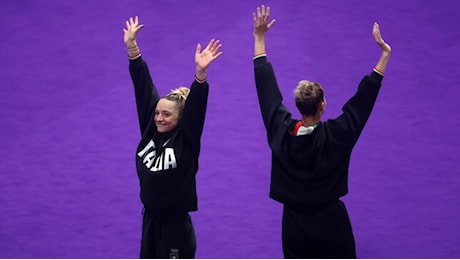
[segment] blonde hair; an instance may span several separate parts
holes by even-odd
[[[180,87],[175,89],[174,89],[169,93],[163,97],[164,99],[175,102],[176,104],[176,108],[178,109],[180,116],[182,113],[183,109],[185,105],[186,100],[190,91],[190,89],[185,87]]]
[[[294,89],[294,94],[296,106],[301,114],[307,116],[315,115],[319,109],[319,105],[324,101],[324,91],[321,85],[317,83],[305,80],[301,80],[295,90]]]

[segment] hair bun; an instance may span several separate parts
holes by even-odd
[[[184,87],[180,87],[178,88],[177,88],[171,91],[171,93],[173,93],[177,95],[183,96],[184,98],[185,99],[188,95],[190,91],[188,88]]]
[[[174,99],[180,102],[185,101],[188,96],[188,95],[190,91],[188,88],[184,87],[181,87],[174,89],[166,96]]]

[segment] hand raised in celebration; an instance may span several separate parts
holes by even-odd
[[[220,56],[222,55],[221,49],[222,45],[219,40],[212,39],[208,44],[205,49],[202,50],[202,48],[201,44],[197,44],[196,49],[195,56],[195,60],[197,72],[205,72],[209,65]]]
[[[139,20],[138,16],[133,17],[135,18],[131,17],[125,22],[126,24],[126,29],[123,29],[124,33],[124,43],[125,43],[127,47],[132,47],[136,45],[137,45],[136,39],[137,35],[137,33],[145,26],[141,24],[139,24]]]
[[[267,22],[269,21],[270,13],[270,7],[265,7],[263,4],[261,7],[257,7],[257,12],[253,13],[254,31],[254,35],[257,36],[262,36],[275,24],[276,20],[276,19],[271,20],[273,21]]]
[[[391,52],[391,46],[385,42],[381,35],[381,34],[378,22],[374,22],[373,27],[373,35],[376,42],[381,48],[383,52]]]

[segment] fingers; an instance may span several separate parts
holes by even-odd
[[[376,22],[374,22],[373,27],[374,29],[378,29],[379,28],[379,24]]]
[[[198,43],[196,47],[196,54],[200,54],[201,52],[201,44]]]
[[[221,50],[222,44],[220,44],[220,40],[211,39],[206,48],[204,49],[207,50],[208,50],[214,54],[218,52],[219,52],[220,48]]]
[[[273,19],[267,26],[269,30],[274,24],[275,24],[276,20],[277,19]]]
[[[373,30],[373,34],[376,41],[379,45],[384,45],[385,43],[385,42],[381,34],[380,28],[378,23],[374,23]]]
[[[215,41],[215,39],[211,39],[209,43],[208,44],[205,49],[208,50],[209,50],[214,43]]]
[[[211,51],[215,53],[219,51],[221,49],[222,45],[221,43],[220,45],[220,40],[216,40],[211,47]]]
[[[373,27],[373,34],[376,35],[380,35],[380,33],[379,24],[376,22],[374,22]]]
[[[207,45],[203,50],[201,44],[197,44],[196,49],[195,58],[195,62],[199,70],[206,70],[209,65],[224,53],[220,51],[222,45],[219,40],[211,39]]]
[[[270,12],[270,8],[269,7],[266,9],[265,5],[260,6],[262,7],[257,7],[256,11],[257,12],[253,14],[254,18],[254,21],[264,20],[268,19],[267,16],[268,16]]]
[[[222,51],[219,52],[214,55],[213,61],[214,60],[221,56],[223,53]]]
[[[260,21],[262,15],[261,12],[261,8],[259,7],[257,7],[256,12],[254,15],[255,17],[255,21],[258,22]]]
[[[391,52],[391,46],[385,42],[382,36],[381,37],[380,27],[378,23],[376,22],[375,21],[373,25],[373,29],[372,33],[377,44],[381,47],[383,51],[390,52]]]
[[[209,63],[213,61],[223,54],[224,53],[220,51],[222,47],[222,45],[219,40],[211,39],[207,46],[202,51],[202,47],[201,44],[197,44],[196,50],[195,57],[201,60],[202,61],[206,61],[207,59]],[[203,66],[206,67],[208,66]]]
[[[271,14],[271,10],[269,6],[261,5],[263,6],[257,7],[255,14],[254,12],[253,15],[254,27],[265,27],[268,29],[269,29],[275,24],[276,20],[274,18],[273,20],[269,22],[270,14]]]
[[[141,29],[145,26],[143,25],[139,25],[139,20],[138,16],[134,16],[136,17],[131,17],[125,22],[127,30],[134,30],[136,31]]]

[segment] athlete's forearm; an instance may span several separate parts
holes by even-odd
[[[382,51],[382,53],[376,65],[375,66],[375,70],[383,76],[385,74],[386,70],[390,55],[390,51]]]
[[[254,38],[254,56],[259,55],[265,53],[266,53],[265,35],[255,35]]]

